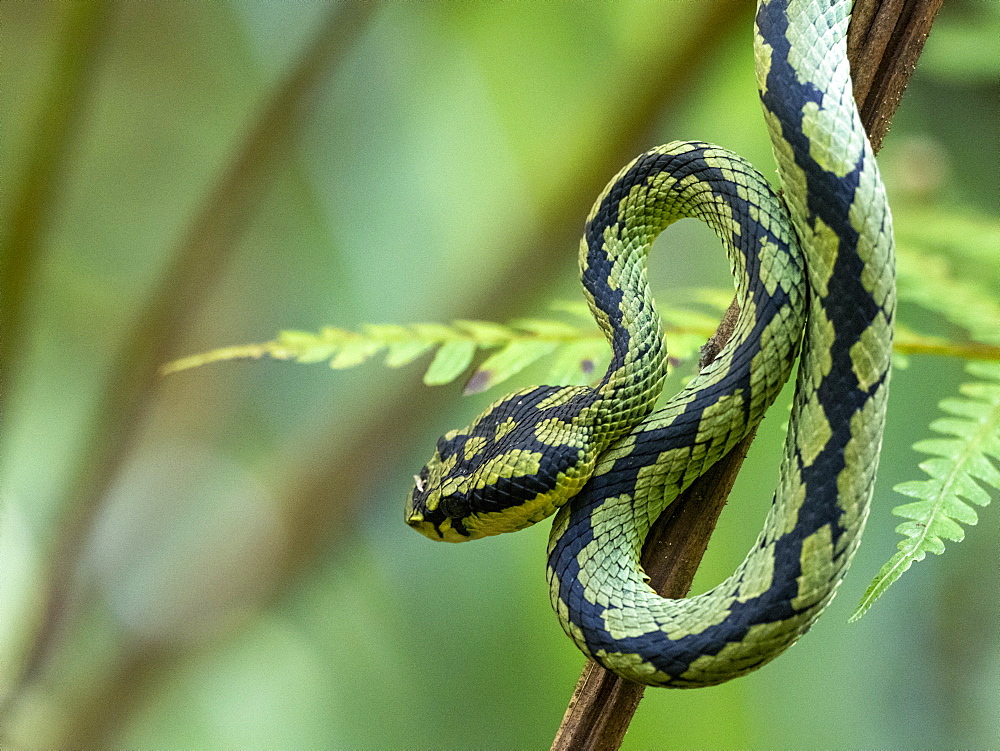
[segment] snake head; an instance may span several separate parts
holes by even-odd
[[[431,539],[457,542],[472,539],[462,521],[468,513],[468,504],[462,504],[456,485],[461,484],[458,477],[452,477],[458,462],[459,445],[464,443],[460,438],[466,431],[452,431],[439,439],[434,455],[414,478],[414,485],[407,499],[405,510],[405,519],[407,523]]]
[[[439,440],[433,456],[416,477],[405,507],[405,522],[431,539],[458,542],[521,529],[545,518],[576,493],[592,469],[593,459],[584,447],[586,436],[579,438],[566,410],[573,411],[572,398],[584,390],[580,388],[539,387],[516,392],[488,408],[469,427],[447,433]]]

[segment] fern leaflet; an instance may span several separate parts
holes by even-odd
[[[519,319],[505,325],[487,321],[457,320],[451,324],[421,323],[406,325],[365,325],[357,332],[335,327],[325,327],[317,334],[299,331],[282,331],[274,341],[226,347],[176,360],[164,366],[161,372],[168,374],[220,361],[268,358],[306,363],[328,362],[332,369],[345,369],[359,365],[384,352],[387,367],[401,367],[430,352],[434,353],[423,379],[426,385],[440,385],[452,382],[465,373],[480,352],[490,352],[466,382],[465,394],[478,393],[500,384],[541,359],[552,357],[546,381],[555,385],[589,384],[605,368],[609,359],[609,346],[584,305],[561,303],[552,307],[564,312],[586,316],[587,324],[577,325],[554,319],[536,318]],[[691,359],[715,329],[716,321],[712,316],[688,310],[662,310],[673,363]]]
[[[961,385],[960,392],[965,398],[946,398],[938,406],[949,415],[930,424],[932,431],[954,438],[937,438],[918,441],[913,449],[933,456],[918,465],[930,478],[906,482],[894,486],[896,491],[919,500],[895,508],[892,513],[910,520],[898,525],[897,531],[906,537],[898,544],[899,550],[881,569],[866,591],[850,620],[856,620],[915,562],[923,560],[927,552],[941,554],[945,548],[944,540],[959,542],[964,538],[964,529],[960,524],[975,525],[979,518],[969,502],[982,506],[989,505],[991,495],[982,484],[1000,490],[1000,471],[994,462],[1000,462],[1000,365],[993,363],[968,363],[967,372],[983,380]]]

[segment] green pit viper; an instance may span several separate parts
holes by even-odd
[[[776,657],[805,632],[830,602],[857,547],[868,513],[883,432],[895,304],[893,240],[890,214],[879,173],[853,99],[845,46],[851,3],[840,0],[765,0],[757,7],[754,47],[759,92],[778,167],[781,196],[741,157],[703,142],[674,142],[643,153],[610,181],[588,217],[579,257],[585,296],[613,351],[608,371],[594,387],[540,387],[521,390],[492,405],[469,426],[444,435],[406,502],[406,522],[434,540],[461,541],[521,529],[557,511],[550,537],[547,566],[552,604],[565,631],[586,655],[624,677],[650,686],[705,687],[746,674]],[[801,354],[790,423],[775,496],[762,532],[736,573],[712,590],[688,599],[663,599],[648,586],[638,560],[646,533],[665,506],[756,426],[788,377],[801,342]],[[646,281],[646,259],[653,239],[676,219],[694,216],[709,224],[725,244],[734,273],[739,313],[732,336],[719,355],[665,406],[653,412],[666,372],[664,338]]]

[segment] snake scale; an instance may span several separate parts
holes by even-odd
[[[557,511],[550,537],[547,568],[552,604],[565,631],[585,654],[626,678],[655,686],[696,687],[712,685],[746,674],[777,656],[801,636],[830,602],[857,547],[867,516],[883,433],[895,304],[892,224],[882,182],[853,99],[845,45],[851,4],[842,0],[762,0],[757,9],[754,50],[760,98],[778,166],[781,196],[743,158],[705,142],[676,142],[652,149],[622,169],[599,197],[587,220],[579,254],[582,282],[592,312],[613,348],[609,370],[595,387],[529,387],[494,403],[469,426],[444,435],[406,502],[406,522],[433,539],[461,541],[523,528]],[[646,533],[661,511],[756,425],[785,382],[801,349],[789,430],[773,503],[757,541],[733,575],[705,594],[678,600],[662,598],[648,586],[638,560]],[[680,393],[653,411],[667,370],[663,334],[646,281],[646,260],[652,240],[676,219],[694,216],[711,226],[728,249],[740,313],[728,344]]]

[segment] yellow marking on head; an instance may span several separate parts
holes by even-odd
[[[448,476],[457,464],[458,458],[457,454],[453,454],[440,462],[438,466],[438,474],[440,478],[444,478]]]
[[[430,511],[432,511],[436,509],[440,501],[441,493],[439,488],[435,488],[429,492],[427,496],[424,500],[425,507]]]
[[[517,427],[517,422],[512,417],[508,417],[506,420],[496,425],[494,436],[494,442],[498,442],[513,431]]]
[[[562,506],[580,490],[590,475],[592,463],[585,462],[581,452],[581,461],[557,477],[555,487],[548,491],[540,494],[520,505],[507,508],[502,511],[473,514],[465,518],[463,522],[470,534],[469,540],[522,529],[540,521],[549,516]],[[518,476],[506,474],[493,476]],[[530,452],[519,452],[526,455]]]
[[[521,449],[513,449],[484,462],[479,469],[468,480],[468,489],[481,489],[491,485],[501,478],[523,477],[537,474],[540,467],[540,462],[543,457],[541,453],[528,451]]]
[[[431,523],[421,521],[417,523],[411,523],[412,526],[430,539],[455,543],[467,541],[473,539],[456,531],[452,525],[451,519],[446,518],[437,528]]]
[[[542,410],[564,405],[570,402],[577,396],[590,390],[588,387],[581,386],[579,387],[569,387],[561,388],[555,391],[549,396],[539,402],[536,406],[537,410]]]
[[[466,441],[463,452],[464,457],[466,461],[472,460],[476,456],[481,453],[487,444],[487,440],[480,436],[473,436]]]

